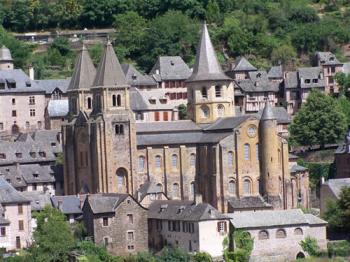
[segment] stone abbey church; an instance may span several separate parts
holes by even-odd
[[[204,23],[192,74],[187,81],[188,93],[188,120],[165,122],[136,123],[130,107],[129,88],[120,64],[111,44],[107,43],[98,68],[95,69],[87,51],[84,47],[78,57],[68,90],[69,98],[69,121],[63,128],[63,137],[65,160],[65,194],[92,193],[128,193],[137,198],[140,187],[146,183],[152,183],[156,189],[162,192],[170,199],[193,199],[197,194],[201,194],[204,200],[223,212],[253,209],[282,209],[292,208],[298,205],[308,206],[308,173],[294,173],[290,170],[287,141],[278,134],[277,121],[270,105],[266,106],[262,115],[251,115],[235,116],[234,103],[234,82],[224,74],[218,61],[205,24]]]

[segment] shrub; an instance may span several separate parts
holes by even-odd
[[[328,250],[328,253],[329,257],[339,256],[343,257],[350,256],[350,244],[348,241],[344,240],[343,241],[329,242],[327,246]]]
[[[208,253],[204,252],[199,252],[194,255],[193,260],[195,262],[212,262],[213,260],[212,258]]]
[[[303,250],[303,251],[307,252],[310,256],[319,256],[320,254],[319,245],[318,247],[317,240],[314,238],[312,238],[309,236],[304,239],[306,240],[301,241],[300,244]]]

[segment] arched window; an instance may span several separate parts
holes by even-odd
[[[13,134],[18,134],[19,132],[19,126],[17,124],[13,124],[11,128],[12,135]]]
[[[175,154],[173,154],[172,157],[172,166],[173,168],[177,168],[178,156]]]
[[[246,143],[245,145],[244,143],[244,159],[246,160],[250,160],[250,145]]]
[[[139,161],[139,170],[142,171],[145,169],[145,157],[143,156],[139,156],[138,163]]]
[[[286,231],[283,229],[278,229],[276,232],[276,238],[286,238]]]
[[[117,106],[120,107],[121,105],[121,95],[117,95]]]
[[[221,97],[222,95],[222,87],[217,85],[216,87],[215,85],[215,96],[217,97]]]
[[[155,166],[156,168],[160,168],[161,166],[161,156],[157,155],[155,158]]]
[[[173,198],[175,198],[179,197],[179,184],[178,183],[174,183],[172,189],[173,194]]]
[[[229,168],[230,167],[234,166],[233,165],[233,153],[234,152],[230,151],[228,153],[228,158],[227,159]]]
[[[159,192],[163,192],[163,187],[161,183],[159,183],[155,186],[157,187],[157,191]]]
[[[208,98],[207,94],[207,90],[206,87],[202,87],[201,94],[203,99],[204,98]]]
[[[269,235],[267,231],[265,230],[263,230],[259,232],[258,237],[259,240],[264,240],[269,239]]]
[[[251,182],[249,178],[245,178],[243,182],[243,194],[246,195],[251,195]]]
[[[234,195],[236,194],[236,184],[234,180],[233,179],[229,181],[228,186],[228,190],[229,194]]]
[[[87,107],[88,109],[92,109],[92,101],[91,97],[88,97],[87,100]]]
[[[256,160],[259,161],[259,145],[257,142],[256,147]]]
[[[204,118],[208,118],[210,113],[209,110],[210,109],[206,106],[202,106],[201,109],[202,113],[202,117]]]
[[[294,233],[294,235],[303,235],[303,230],[300,228],[295,228]]]
[[[116,95],[112,95],[112,106],[114,107],[118,106],[117,105]]]
[[[190,166],[194,167],[196,164],[196,154],[192,153],[190,156]]]
[[[119,189],[121,189],[126,186],[127,182],[126,184],[127,178],[127,173],[125,169],[124,168],[120,168],[116,171],[117,181],[117,185]]]
[[[221,117],[223,117],[225,114],[225,110],[224,105],[220,104],[217,106],[217,108],[218,116]]]

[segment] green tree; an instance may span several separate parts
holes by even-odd
[[[197,252],[193,257],[193,261],[196,262],[213,262],[213,259],[212,258],[208,253],[204,252]]]
[[[209,0],[207,5],[206,16],[206,20],[210,23],[216,23],[220,22],[221,18],[221,15],[219,6],[216,0]]]
[[[280,63],[284,65],[288,64],[289,63],[294,59],[296,59],[297,55],[296,52],[292,46],[285,44],[284,44],[273,49],[271,53],[271,59],[274,64],[278,64]]]
[[[35,218],[37,219],[37,228],[34,233],[33,236],[34,239],[32,247],[29,249],[30,253],[30,258],[34,261],[41,262],[61,262],[68,261],[68,254],[72,249],[75,245],[74,238],[68,223],[65,219],[65,215],[58,210],[54,208],[47,206],[40,212],[35,214]]]
[[[347,126],[346,119],[337,102],[335,99],[316,90],[310,92],[306,102],[296,114],[290,127],[291,139],[298,144],[303,145],[320,145],[322,148],[326,144],[339,142],[337,141],[342,138],[346,131]]]
[[[158,260],[160,262],[178,261],[185,262],[189,262],[190,260],[190,255],[186,253],[179,249],[175,248],[164,248],[162,251],[160,256]]]
[[[337,72],[339,73],[336,73],[335,78],[336,81],[339,86],[339,91],[340,95],[349,95],[350,85],[350,76],[349,74],[345,74],[341,72]]]
[[[186,119],[187,117],[187,106],[185,104],[181,104],[181,106],[180,104],[178,108],[179,112],[179,119],[182,120]]]
[[[318,256],[320,254],[320,250],[316,239],[309,236],[307,236],[304,240],[300,242],[300,246],[302,247],[303,251],[307,252],[310,256]]]
[[[248,232],[240,230],[237,230],[233,232],[233,233],[235,244],[235,249],[233,252],[229,250],[229,241],[226,237],[223,244],[224,248],[224,260],[227,262],[248,262],[252,251],[253,249],[253,245],[254,241],[253,239]]]

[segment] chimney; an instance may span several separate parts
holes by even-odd
[[[32,65],[30,65],[28,70],[29,72],[29,78],[32,80],[34,80],[34,69]]]
[[[203,203],[202,196],[202,194],[195,194],[195,199],[194,204],[197,204],[195,205]]]

